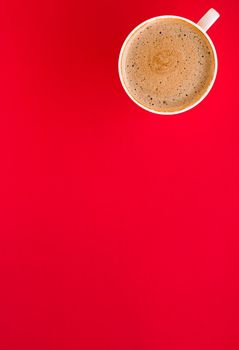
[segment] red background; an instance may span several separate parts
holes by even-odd
[[[15,349],[33,350],[52,349],[154,350],[159,349],[195,350],[199,349],[232,350],[239,348],[239,254],[239,239],[238,198],[239,194],[238,45],[238,1],[156,1],[122,0],[118,3],[108,0],[9,1],[0,2],[0,39],[1,45],[0,68],[1,89],[0,94],[0,216],[0,346],[2,350]],[[157,15],[175,14],[197,21],[212,6],[221,13],[221,17],[209,32],[218,52],[219,68],[217,80],[209,96],[196,108],[179,116],[164,117],[151,114],[141,109],[128,98],[120,84],[117,71],[117,61],[120,48],[126,36],[140,22]]]

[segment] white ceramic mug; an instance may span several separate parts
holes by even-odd
[[[218,63],[217,54],[214,45],[212,41],[206,32],[214,23],[220,16],[218,12],[214,9],[210,9],[199,21],[197,24],[188,19],[179,16],[167,15],[155,17],[145,21],[137,26],[127,37],[124,42],[121,49],[119,57],[118,66],[119,76],[123,87],[126,92],[131,99],[138,105],[142,108],[150,112],[163,115],[171,115],[181,113],[189,110],[199,104],[208,94],[214,84],[217,73],[218,67]],[[122,62],[122,58],[124,53],[124,49],[126,45],[130,41],[133,34],[138,31],[140,27],[146,24],[150,24],[150,22],[156,19],[160,19],[161,18],[175,18],[183,20],[189,23],[198,29],[206,38],[211,46],[213,52],[215,65],[213,77],[208,87],[204,94],[193,104],[183,109],[177,111],[169,112],[163,112],[150,109],[140,103],[136,100],[134,98],[130,93],[124,83],[121,70]]]

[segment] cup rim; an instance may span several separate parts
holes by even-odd
[[[160,16],[156,16],[142,22],[133,29],[128,35],[124,41],[120,51],[118,62],[118,72],[120,79],[122,85],[125,91],[132,101],[145,110],[155,114],[162,115],[174,115],[182,113],[187,111],[193,108],[199,104],[209,93],[215,81],[217,75],[218,67],[218,62],[216,50],[214,44],[209,36],[205,30],[196,23],[186,18],[181,16],[171,15],[164,15]],[[203,95],[193,104],[183,109],[176,111],[168,112],[164,112],[153,110],[145,106],[139,102],[130,94],[125,85],[123,79],[121,71],[121,63],[123,55],[124,50],[126,45],[134,33],[142,26],[152,21],[158,19],[162,18],[175,18],[183,20],[189,23],[198,29],[206,38],[211,46],[214,56],[214,60],[215,64],[213,77],[211,81]]]

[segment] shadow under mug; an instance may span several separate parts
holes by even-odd
[[[137,105],[146,110],[150,112],[162,115],[172,115],[181,113],[187,111],[191,109],[197,105],[207,96],[211,89],[215,81],[217,73],[218,67],[218,63],[217,54],[214,45],[212,41],[206,32],[215,22],[219,17],[219,13],[215,10],[211,8],[199,21],[197,24],[190,20],[186,18],[178,16],[170,15],[158,16],[147,20],[138,25],[137,27],[132,30],[125,40],[122,46],[119,57],[118,65],[118,69],[120,80],[124,89],[127,94]],[[130,93],[127,88],[124,82],[121,70],[122,64],[122,59],[124,54],[124,50],[126,46],[131,39],[134,33],[138,31],[142,26],[146,24],[150,24],[150,22],[162,18],[171,18],[180,19],[185,21],[189,23],[200,31],[206,39],[210,45],[214,56],[214,63],[215,61],[213,77],[211,81],[203,95],[194,103],[186,108],[171,112],[164,112],[150,109],[145,106],[137,101]]]

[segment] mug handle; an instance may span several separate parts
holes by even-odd
[[[197,24],[206,32],[215,22],[220,16],[220,14],[214,9],[212,8],[208,11],[207,11],[205,15],[201,18]]]

